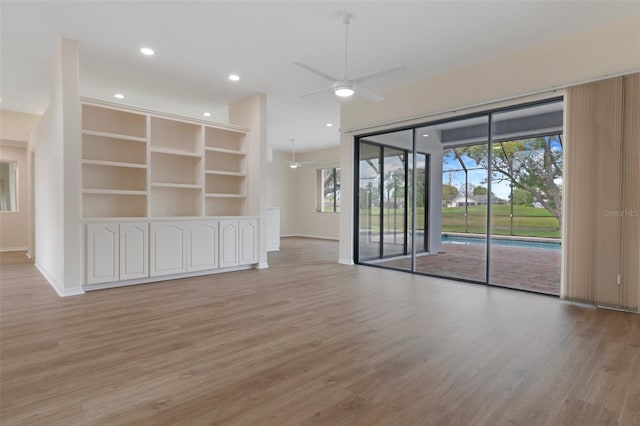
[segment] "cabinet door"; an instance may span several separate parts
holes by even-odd
[[[158,276],[182,273],[187,271],[186,265],[187,257],[187,239],[186,224],[181,222],[159,222],[150,224],[150,276]]]
[[[119,228],[117,223],[95,223],[87,225],[86,229],[87,235],[86,264],[87,275],[86,280],[87,284],[93,284],[118,281],[119,277]]]
[[[237,266],[239,264],[238,253],[238,220],[221,220],[219,224],[220,234],[220,266],[221,268],[233,266]]]
[[[120,231],[120,261],[119,276],[120,280],[124,280],[145,278],[149,276],[148,263],[148,251],[149,247],[148,242],[148,224],[139,222],[137,223],[121,223],[119,227]]]
[[[258,224],[257,219],[241,219],[239,222],[239,264],[244,265],[258,263]]]
[[[213,269],[218,268],[218,249],[219,245],[218,236],[218,221],[203,221],[201,222],[193,222],[188,224],[189,250],[187,268],[188,271],[196,271]]]

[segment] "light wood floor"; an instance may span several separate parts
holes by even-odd
[[[77,297],[59,298],[33,266],[3,253],[1,257],[1,425],[224,424],[281,424],[584,425],[640,425],[640,316],[568,304],[551,297],[436,279],[369,267],[350,267],[336,264],[337,243],[305,239],[285,239],[282,251],[269,255],[271,268],[92,292]]]

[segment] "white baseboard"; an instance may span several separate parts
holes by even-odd
[[[83,287],[75,287],[77,288],[72,288],[64,289],[63,295],[60,297],[74,296],[83,294],[86,292],[81,288]]]
[[[28,251],[28,247],[24,246],[26,247],[19,246],[21,247],[10,247],[0,248],[0,252],[6,252],[23,251]]]
[[[80,287],[65,289],[67,288],[60,288],[46,270],[44,270],[37,262],[35,265],[38,270],[43,276],[54,290],[55,290],[59,297],[65,297],[79,295],[84,293],[83,289]]]
[[[114,288],[133,285],[146,284],[157,282],[179,279],[185,278],[198,277],[208,275],[214,275],[222,273],[245,270],[256,268],[258,264],[251,265],[244,265],[212,270],[207,270],[160,276],[149,277],[138,279],[85,285],[81,289],[85,291],[90,291]]]
[[[349,258],[340,258],[338,261],[339,264],[347,265],[349,266],[353,266],[354,264],[353,260]]]
[[[267,269],[269,267],[267,262],[266,261],[264,262],[260,262],[256,267],[256,269]]]
[[[281,238],[294,237],[308,238],[317,239],[330,240],[335,241],[339,241],[339,238],[323,236],[314,235],[302,234],[293,234],[291,235],[281,235]]]

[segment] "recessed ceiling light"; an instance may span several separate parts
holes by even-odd
[[[124,99],[124,95],[121,93],[117,93],[113,95],[115,96],[114,97],[118,99]]]
[[[424,137],[428,137],[430,135],[426,134],[421,135]]]
[[[142,47],[140,50],[140,51],[143,55],[150,56],[154,55],[154,50],[148,47]]]
[[[235,74],[231,74],[228,76],[229,80],[234,81],[239,81],[240,79],[239,75]]]
[[[210,117],[211,115],[212,114],[208,112],[204,112],[203,115],[206,117]]]
[[[326,123],[326,127],[331,127],[334,125],[331,123]]]

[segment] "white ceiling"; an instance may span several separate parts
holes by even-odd
[[[339,103],[329,92],[301,99],[298,95],[328,85],[325,81],[291,64],[297,59],[332,74],[340,74],[342,68],[344,28],[338,16],[347,11],[356,15],[350,33],[350,74],[357,76],[398,64],[407,64],[408,70],[392,77],[383,77],[368,87],[382,92],[425,77],[480,60],[498,56],[549,40],[640,14],[640,2],[543,2],[539,1],[405,2],[331,2],[309,1],[287,2],[165,2],[23,2],[2,1],[0,8],[1,39],[0,94],[3,109],[42,114],[47,104],[48,64],[59,36],[74,39],[80,43],[81,95],[114,101],[113,94],[119,91],[126,95],[125,103],[201,118],[204,111],[212,112],[212,120],[227,121],[227,104],[257,90],[268,95],[268,141],[276,149],[291,150],[289,139],[296,138],[296,150],[303,151],[337,145],[339,140]],[[154,57],[143,57],[137,49],[148,45],[157,51]],[[236,72],[243,78],[237,83],[228,82],[227,74]]]

